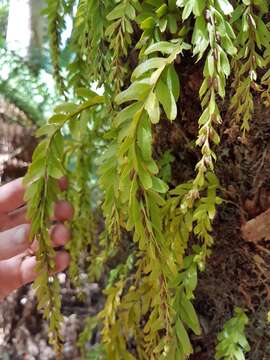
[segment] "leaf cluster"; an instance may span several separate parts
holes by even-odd
[[[229,320],[225,324],[223,330],[219,333],[218,338],[219,343],[216,348],[216,352],[215,359],[218,360],[222,359],[243,360],[245,359],[245,353],[250,352],[250,347],[248,343],[244,333],[245,327],[248,323],[248,319],[244,311],[240,308],[236,308],[234,316]]]
[[[212,229],[217,207],[221,202],[219,182],[215,173],[216,150],[220,142],[219,129],[222,119],[222,109],[231,94],[231,108],[236,122],[242,121],[243,132],[248,131],[253,109],[253,92],[260,92],[265,104],[269,106],[269,70],[261,78],[258,71],[269,65],[269,25],[266,21],[270,5],[264,0],[239,0],[232,2],[228,0],[142,0],[104,1],[83,0],[72,2],[67,7],[60,1],[47,0],[53,62],[59,65],[61,36],[65,14],[75,11],[73,29],[70,41],[73,57],[67,66],[68,80],[60,80],[57,66],[56,80],[82,100],[80,104],[67,102],[59,108],[39,134],[46,136],[37,149],[26,179],[30,186],[28,192],[29,214],[33,222],[32,231],[40,243],[39,268],[45,270],[37,285],[40,303],[45,299],[51,306],[56,302],[56,314],[51,326],[58,338],[60,317],[59,290],[51,288],[57,282],[48,280],[53,269],[53,252],[47,233],[51,204],[58,195],[55,182],[65,171],[70,173],[72,188],[68,196],[75,204],[75,219],[72,225],[75,237],[70,246],[72,261],[70,272],[75,286],[79,286],[80,273],[77,264],[84,248],[90,249],[89,277],[97,279],[103,274],[106,279],[104,307],[95,319],[89,319],[80,340],[80,346],[89,339],[97,326],[101,334],[100,343],[87,354],[88,358],[129,359],[187,359],[193,351],[189,333],[200,334],[200,324],[193,303],[199,272],[204,270],[214,242]],[[181,94],[181,62],[192,57],[202,65],[202,81],[198,95],[202,110],[198,120],[198,136],[194,141],[201,151],[201,156],[194,170],[194,177],[189,181],[172,187],[168,165],[172,158],[158,159],[154,151],[154,130],[159,123],[178,120]],[[226,324],[219,338],[217,349],[218,359],[230,356],[240,359],[248,349],[244,335],[245,316],[239,309],[234,319]],[[89,230],[89,225],[94,226],[91,202],[97,182],[102,193],[102,206],[105,228],[99,238]],[[125,252],[119,263],[111,272],[106,272],[106,263],[113,257]],[[97,97],[90,89],[94,81],[103,86],[104,98]],[[94,160],[95,156],[99,158],[99,165]],[[194,246],[189,245],[192,237]]]

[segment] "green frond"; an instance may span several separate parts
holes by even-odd
[[[49,322],[56,349],[61,339],[60,330],[61,315],[60,288],[54,273],[54,251],[48,235],[49,220],[53,201],[60,196],[56,180],[64,174],[68,175],[71,184],[67,196],[74,205],[75,215],[72,223],[73,239],[68,246],[71,256],[70,276],[75,287],[80,289],[80,266],[86,267],[90,280],[104,279],[104,306],[97,316],[88,319],[78,342],[86,358],[94,359],[187,360],[194,351],[190,334],[200,335],[201,327],[194,303],[198,277],[205,268],[215,240],[212,231],[218,205],[223,201],[218,193],[222,191],[215,171],[219,153],[220,135],[224,107],[228,108],[229,102],[233,122],[241,125],[244,134],[250,129],[253,112],[255,91],[260,94],[265,104],[269,106],[270,73],[268,69],[270,61],[269,3],[264,0],[142,0],[105,0],[101,1],[85,0],[64,2],[47,0],[52,59],[56,79],[63,92],[72,99],[59,106],[47,124],[38,134],[44,137],[37,149],[25,180],[28,185],[27,196],[33,236],[37,237],[40,246],[38,254],[38,267],[40,274],[35,284],[39,304]],[[158,129],[175,121],[181,128],[183,82],[186,61],[193,61],[202,78],[197,95],[202,110],[197,120],[198,132],[191,140],[201,154],[193,172],[186,182],[173,184],[170,163],[179,160],[166,149],[157,149]],[[243,359],[249,349],[244,334],[247,318],[243,312],[237,309],[235,317],[226,324],[218,339],[216,358]],[[73,30],[67,46],[73,54],[66,65],[61,66],[61,39],[66,14],[73,14]],[[100,333],[100,342],[87,352],[84,345],[96,330]],[[97,229],[94,213],[101,207],[105,222]],[[98,97],[93,91],[93,85],[101,87],[105,97]],[[79,106],[74,99],[81,99]]]

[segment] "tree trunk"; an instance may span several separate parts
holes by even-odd
[[[34,67],[38,70],[42,64],[43,58],[44,43],[44,39],[46,32],[46,26],[45,17],[41,15],[42,10],[44,7],[44,0],[30,0],[30,29],[31,31],[30,42],[28,50],[28,56],[31,63]]]
[[[25,58],[28,56],[28,51],[30,43],[31,35],[31,30],[30,9],[30,5],[29,0],[10,0],[8,20],[7,33],[6,40],[8,49],[15,52],[16,54]]]
[[[8,49],[13,51],[20,56],[28,60],[30,64],[35,70],[39,69],[42,63],[43,55],[43,46],[46,29],[45,17],[41,15],[42,8],[44,7],[44,0],[10,0],[9,14],[8,18],[7,37],[6,37]],[[20,14],[19,21],[18,20],[18,14]]]
[[[234,307],[239,306],[248,311],[249,322],[247,332],[251,347],[251,351],[246,355],[246,359],[253,360],[270,360],[270,333],[267,321],[267,314],[270,309],[270,213],[270,188],[269,184],[270,174],[270,108],[265,106],[262,101],[259,93],[254,93],[254,112],[251,124],[251,131],[243,137],[239,124],[232,120],[232,112],[229,108],[230,99],[224,102],[222,109],[223,124],[218,128],[221,135],[221,142],[215,149],[218,160],[215,165],[216,173],[221,183],[224,202],[220,207],[214,222],[213,231],[215,242],[212,253],[207,262],[205,271],[200,274],[194,303],[203,328],[203,334],[199,337],[193,337],[193,346],[197,349],[191,360],[213,360],[218,334],[226,321],[233,316]],[[196,138],[197,130],[197,121],[201,112],[200,101],[197,94],[201,83],[202,70],[198,64],[194,65],[191,60],[180,64],[178,71],[182,79],[181,87],[182,91],[179,108],[179,118],[173,123],[164,122],[158,126],[156,150],[161,153],[169,149],[176,160],[172,163],[172,183],[176,185],[192,178],[195,165],[200,154],[197,148],[190,146],[192,139]]]

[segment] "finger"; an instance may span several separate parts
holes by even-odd
[[[57,201],[54,206],[54,215],[57,220],[62,221],[70,220],[73,218],[74,212],[73,208],[70,204],[70,203],[64,200],[59,200],[61,201]]]
[[[31,244],[29,243],[30,225],[24,224],[5,231],[0,233],[0,260],[4,260],[15,256],[23,252],[29,248],[33,253],[37,250],[38,246],[38,242],[36,240]],[[50,230],[50,236],[52,240],[54,247],[58,247],[66,244],[70,239],[70,231],[65,225],[61,224],[55,224]]]
[[[24,187],[22,182],[22,178],[19,178],[4,185],[0,187],[0,213],[8,213],[18,208],[24,204],[25,203],[24,198],[25,187]],[[61,191],[65,191],[67,189],[68,185],[68,181],[66,177],[62,177],[59,181],[59,186],[61,190]]]
[[[36,260],[34,256],[26,258],[22,261],[19,271],[19,281],[20,279],[19,287],[33,281],[37,276],[35,269],[36,264]],[[55,272],[60,272],[64,270],[68,267],[70,259],[69,254],[65,251],[58,251],[57,253],[56,251],[55,264]]]
[[[19,207],[24,204],[24,198],[23,200],[25,188],[22,183],[22,178],[19,178],[4,185],[0,187],[0,213],[7,213]]]
[[[71,236],[71,232],[70,231],[65,225],[61,224],[57,224],[56,226],[55,224],[51,230],[51,237],[53,244],[55,247],[62,246],[66,245],[70,240]]]
[[[35,280],[37,274],[35,270],[36,264],[36,260],[34,256],[28,257],[24,257],[24,255],[20,255],[7,260],[5,260],[0,262],[0,274],[1,282],[0,295],[0,299],[6,296],[11,292],[16,289],[22,286]],[[55,262],[56,260],[56,272],[60,272],[67,268],[69,264],[70,259],[68,253],[64,251],[60,251],[56,253]]]
[[[2,232],[0,234],[0,260],[8,259],[17,255],[25,251],[29,246],[29,242],[30,224],[23,224]]]
[[[30,223],[30,222],[26,215],[27,211],[26,206],[23,206],[7,214],[0,214],[0,231],[6,230],[19,225],[23,224]],[[67,201],[61,200],[62,201],[57,201],[55,204],[55,212],[52,221],[56,220],[61,221],[69,220],[72,219],[73,215],[74,212],[72,207]]]
[[[56,224],[58,225],[54,225],[50,230],[50,234],[53,244],[54,247],[58,247],[67,244],[71,237],[71,235],[70,231],[65,225],[61,224]],[[38,247],[38,243],[36,240],[31,244],[30,249],[32,250],[33,254],[37,251]]]
[[[60,191],[64,191],[68,189],[68,181],[67,177],[64,176],[58,180],[60,189],[62,190]]]
[[[29,223],[31,222],[26,218],[26,206],[23,206],[13,211],[8,214],[0,214],[0,231],[6,230],[17,226],[22,224]]]

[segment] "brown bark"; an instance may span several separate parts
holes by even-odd
[[[242,231],[242,235],[245,240],[250,241],[256,243],[262,240],[270,240],[270,209],[268,209],[268,210],[257,216],[257,217],[250,220],[243,225],[241,229]]]

